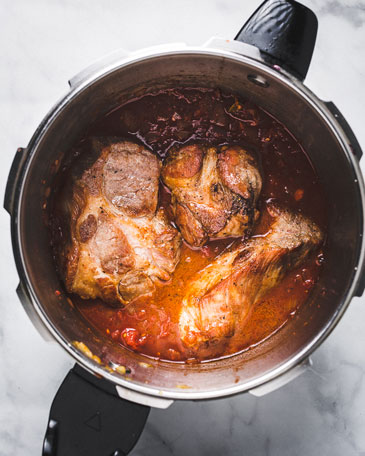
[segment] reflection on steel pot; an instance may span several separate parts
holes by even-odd
[[[13,249],[20,279],[18,294],[29,316],[47,340],[56,339],[79,363],[67,376],[53,404],[43,454],[75,455],[76,442],[82,440],[88,454],[125,454],[131,450],[141,432],[148,414],[148,406],[165,408],[175,399],[203,399],[220,397],[246,391],[260,395],[285,383],[298,374],[311,353],[328,335],[342,316],[352,297],[363,293],[364,246],[363,242],[364,188],[359,166],[361,150],[348,124],[333,104],[321,101],[302,84],[311,59],[317,28],[316,18],[311,11],[293,1],[269,0],[255,13],[233,41],[213,39],[204,46],[195,48],[179,45],[158,47],[128,55],[117,53],[94,65],[70,81],[70,90],[47,115],[34,134],[28,146],[17,151],[9,177],[5,199],[5,207],[11,215]],[[92,330],[63,295],[54,294],[62,286],[55,270],[44,219],[47,209],[47,200],[56,175],[64,163],[67,152],[89,125],[105,113],[136,96],[175,86],[202,87],[215,87],[247,97],[278,119],[298,138],[309,156],[325,189],[328,202],[329,220],[326,260],[320,279],[310,296],[309,301],[292,320],[273,336],[253,349],[229,358],[200,364],[187,365],[151,360],[147,363],[144,356],[127,350]],[[99,361],[106,348],[120,360],[119,364],[104,365]],[[122,429],[113,427],[113,422],[129,423]],[[102,433],[93,432],[101,429],[100,420],[104,411]],[[316,312],[310,317],[315,302]],[[130,401],[143,405],[131,406]]]

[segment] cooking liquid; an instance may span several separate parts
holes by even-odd
[[[172,145],[194,142],[201,142],[217,145],[239,143],[255,148],[262,165],[264,186],[258,203],[264,213],[265,201],[274,200],[286,207],[304,214],[312,219],[324,230],[326,225],[326,209],[324,193],[308,158],[300,145],[282,124],[249,101],[216,90],[200,89],[174,89],[151,94],[129,102],[110,113],[92,126],[85,136],[114,136],[142,142],[163,159]],[[172,361],[186,361],[189,357],[179,339],[178,322],[182,299],[185,294],[185,288],[196,274],[233,242],[233,238],[221,240],[212,240],[200,249],[193,249],[183,242],[180,261],[170,281],[157,287],[152,296],[138,298],[124,309],[111,308],[100,300],[84,300],[75,295],[71,296],[73,302],[90,324],[117,342],[150,356]],[[285,324],[305,302],[311,289],[317,281],[324,254],[318,252],[299,268],[290,272],[282,282],[255,305],[248,318],[232,338],[221,356],[227,356],[246,349],[263,341]],[[160,183],[159,204],[165,207],[172,221],[169,190]],[[254,235],[264,234],[267,229],[264,215],[255,228]],[[206,350],[199,360],[213,358],[214,354]]]

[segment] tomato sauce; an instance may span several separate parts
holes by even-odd
[[[264,182],[259,204],[264,213],[265,201],[274,200],[286,207],[304,214],[312,219],[325,231],[326,225],[326,203],[323,189],[307,156],[298,142],[282,124],[250,101],[212,89],[172,89],[147,95],[124,104],[98,121],[87,131],[83,140],[91,136],[114,136],[142,142],[163,159],[173,145],[194,142],[201,142],[217,145],[239,143],[248,145],[255,149],[261,162]],[[182,247],[181,259],[170,281],[164,285],[159,285],[152,296],[139,298],[123,309],[112,308],[99,300],[83,300],[77,296],[71,296],[72,301],[90,324],[118,343],[149,356],[166,360],[194,362],[212,358],[208,351],[196,359],[189,359],[179,339],[178,328],[178,319],[186,286],[196,274],[232,243],[233,239],[212,240],[200,249],[192,249],[185,242]],[[258,344],[280,329],[306,301],[311,290],[317,281],[324,258],[322,252],[317,253],[298,269],[290,272],[280,285],[269,292],[251,311],[249,317],[236,332],[222,356],[231,355]],[[171,221],[170,192],[160,183],[159,204],[165,206]],[[255,229],[254,235],[266,233],[265,217],[261,217]]]

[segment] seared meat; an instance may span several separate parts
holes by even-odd
[[[267,235],[253,238],[222,254],[198,274],[196,280],[192,282],[189,291],[183,300],[179,323],[180,336],[184,345],[194,352],[211,345],[224,346],[230,337],[234,335],[237,324],[243,321],[255,303],[261,299],[267,291],[279,284],[288,271],[300,265],[317,246],[321,243],[323,236],[320,230],[313,222],[298,214],[294,214],[270,204],[267,209],[273,220]]]
[[[262,187],[262,179],[256,162],[253,156],[240,146],[223,146],[219,152],[216,148],[195,144],[173,150],[168,157],[162,171],[163,180],[172,192],[172,200],[176,224],[178,225],[185,240],[192,246],[201,246],[211,236],[218,238],[233,236],[249,235],[254,222],[258,215],[256,208],[256,203]]]
[[[154,288],[154,282],[159,280],[168,281],[178,261],[181,238],[177,230],[170,225],[162,208],[157,211],[158,190],[160,163],[157,157],[143,147],[129,142],[101,142],[94,139],[90,156],[94,158],[94,163],[74,182],[71,201],[66,201],[70,222],[70,241],[65,250],[66,262],[64,269],[64,278],[68,292],[78,293],[83,298],[101,298],[110,304],[126,304],[137,297],[151,292]]]

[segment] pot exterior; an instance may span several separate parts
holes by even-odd
[[[171,46],[125,56],[116,55],[71,80],[71,91],[56,104],[37,129],[27,148],[19,151],[10,176],[5,206],[11,214],[13,247],[21,283],[19,295],[29,313],[48,338],[56,339],[84,368],[130,390],[149,395],[175,399],[203,399],[228,395],[252,389],[285,373],[304,360],[328,335],[340,319],[353,296],[358,293],[364,262],[363,228],[364,224],[364,186],[357,159],[352,151],[349,137],[326,105],[316,97],[298,80],[281,69],[275,69],[263,62],[257,49],[241,43],[213,39],[207,47],[195,48]],[[56,181],[57,174],[67,160],[67,152],[88,124],[125,101],[153,90],[181,85],[201,87],[218,87],[248,97],[284,123],[303,145],[327,191],[329,206],[329,229],[326,256],[328,260],[319,283],[298,315],[275,335],[251,350],[229,358],[195,365],[187,365],[148,360],[143,356],[112,344],[91,330],[63,295],[57,297],[54,292],[62,286],[54,268],[47,235],[48,197]],[[111,354],[108,364],[98,362],[99,356],[106,348]],[[324,288],[330,292],[321,295]]]

